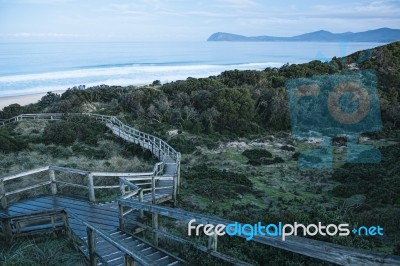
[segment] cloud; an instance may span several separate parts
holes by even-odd
[[[203,17],[218,18],[229,18],[236,17],[235,15],[223,13],[219,13],[203,11],[190,11],[185,13],[187,15],[199,16]]]
[[[72,38],[81,36],[77,34],[61,33],[38,33],[22,32],[19,32],[15,33],[10,33],[0,34],[0,37],[14,37],[21,38],[40,37],[44,37],[49,38],[47,37],[54,38]]]
[[[4,3],[23,4],[35,4],[42,5],[57,4],[75,2],[80,2],[77,0],[0,0],[0,2]]]
[[[326,5],[316,5],[311,7],[311,11],[316,13],[308,12],[310,16],[315,17],[327,17],[336,18],[355,19],[364,18],[362,19],[383,18],[399,18],[400,8],[400,4],[398,1],[386,0],[380,1],[372,1],[367,4],[355,3],[350,5],[346,4]]]
[[[248,8],[253,7],[258,5],[259,4],[252,0],[219,0],[217,1],[216,2],[216,6],[228,8]]]

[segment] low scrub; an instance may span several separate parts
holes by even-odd
[[[258,160],[261,158],[272,158],[272,154],[268,151],[263,149],[248,149],[250,150],[246,150],[241,154],[246,157],[250,160]]]
[[[218,180],[222,180],[227,181],[234,184],[242,185],[250,187],[252,186],[252,182],[246,177],[246,175],[235,172],[225,170],[220,170],[215,168],[211,168],[204,164],[192,167],[191,167],[185,176],[188,179],[201,179]]]

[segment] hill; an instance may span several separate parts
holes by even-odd
[[[249,37],[235,34],[220,32],[215,33],[210,36],[207,41],[222,41],[245,42],[275,41],[299,41],[322,42],[380,42],[384,43],[396,41],[400,40],[400,29],[381,28],[378,29],[361,32],[354,33],[350,32],[340,33],[333,33],[328,31],[322,30],[290,37],[261,36],[257,36]]]

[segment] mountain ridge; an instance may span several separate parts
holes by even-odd
[[[223,32],[217,32],[212,34],[206,41],[219,41],[242,42],[256,42],[279,41],[299,41],[322,42],[380,42],[385,43],[392,42],[400,40],[400,29],[382,28],[366,31],[362,32],[355,32],[333,33],[325,30],[321,30],[313,32],[306,33],[294,36],[288,37],[281,37],[264,35],[260,36],[247,36]]]

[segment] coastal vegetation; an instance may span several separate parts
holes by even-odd
[[[159,81],[143,87],[98,86],[86,89],[72,88],[60,95],[50,92],[37,103],[24,106],[13,104],[0,111],[0,118],[5,119],[24,113],[55,112],[62,113],[89,112],[118,116],[126,123],[164,139],[182,154],[182,186],[178,201],[179,208],[206,213],[245,223],[275,223],[279,221],[286,223],[348,223],[352,226],[367,225],[379,225],[385,229],[385,237],[329,237],[315,236],[318,240],[328,241],[351,247],[367,249],[400,255],[400,173],[398,163],[400,152],[400,41],[366,51],[361,51],[343,58],[334,58],[328,62],[313,61],[305,64],[287,64],[279,68],[268,68],[262,71],[226,71],[217,76],[197,79],[190,78],[161,85]],[[320,147],[320,142],[300,141],[291,138],[288,102],[285,85],[289,79],[350,72],[360,70],[374,70],[377,76],[383,130],[378,132],[363,134],[362,143],[376,146],[381,151],[382,161],[378,164],[346,164],[346,139],[336,138],[333,142],[334,167],[330,169],[302,169],[297,166],[299,152]],[[0,128],[0,173],[8,173],[50,164],[86,169],[126,171],[151,168],[151,158],[138,147],[116,140],[105,127],[88,119],[69,118],[64,121],[48,122],[25,122]],[[321,262],[272,248],[232,238],[221,238],[221,251],[257,265],[321,265]]]

